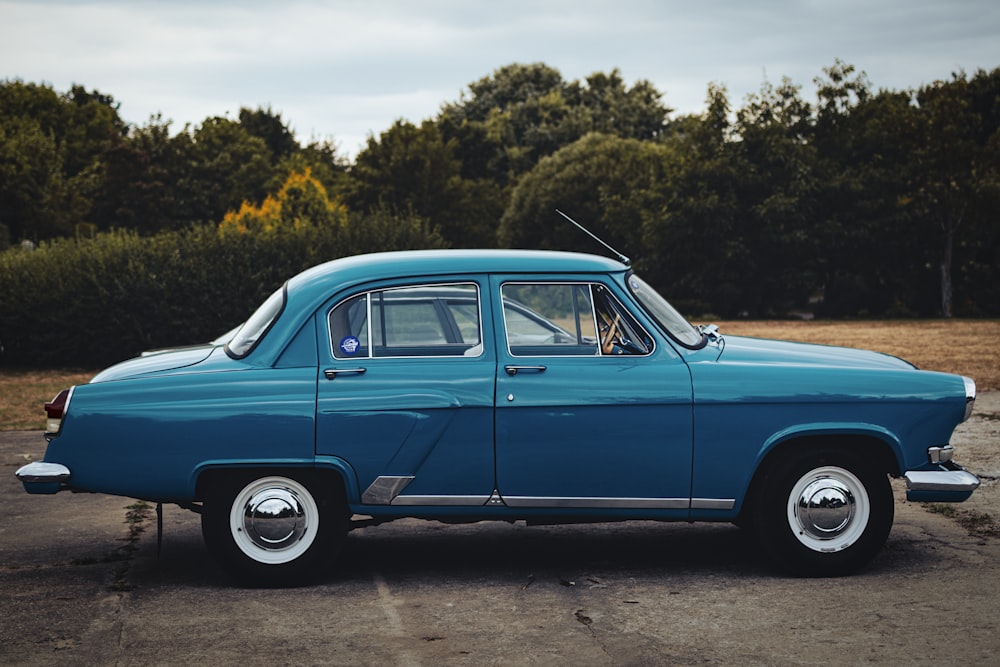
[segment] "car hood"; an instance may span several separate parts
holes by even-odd
[[[125,361],[104,370],[91,379],[91,383],[118,380],[153,373],[173,370],[194,365],[208,358],[216,348],[210,345],[197,346],[199,347],[182,348],[157,352]]]
[[[729,363],[803,365],[876,369],[915,369],[914,365],[902,359],[886,354],[864,350],[823,345],[731,336],[725,336],[723,348],[719,361]]]

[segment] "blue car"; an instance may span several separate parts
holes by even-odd
[[[16,471],[28,493],[98,492],[179,505],[199,512],[208,550],[244,581],[271,585],[300,581],[334,558],[352,527],[412,516],[449,522],[490,520],[544,522],[636,520],[733,522],[751,529],[763,553],[787,571],[815,577],[853,573],[872,559],[887,539],[895,512],[890,477],[905,477],[908,499],[919,501],[963,501],[978,487],[979,479],[952,462],[951,432],[972,413],[976,384],[969,378],[917,369],[899,358],[866,351],[722,335],[715,327],[694,327],[623,262],[590,255],[539,251],[410,251],[343,258],[309,269],[279,288],[227,341],[148,354],[103,370],[88,383],[63,391],[48,405],[46,458]]]

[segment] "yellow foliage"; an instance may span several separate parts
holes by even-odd
[[[335,198],[331,199],[322,183],[311,175],[311,170],[307,167],[304,172],[291,172],[277,194],[267,196],[259,207],[244,200],[238,211],[228,211],[219,226],[220,235],[252,233],[271,234],[311,227],[343,227],[347,220],[347,208]]]

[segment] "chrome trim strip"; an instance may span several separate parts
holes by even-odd
[[[339,301],[325,313],[325,329],[330,342],[330,351],[334,360],[343,361],[352,359],[365,360],[390,358],[391,359],[413,359],[428,358],[439,359],[451,355],[397,356],[375,356],[373,345],[373,327],[367,326],[367,343],[368,355],[362,356],[338,357],[336,353],[336,344],[330,324],[330,315],[334,310],[347,301],[362,295],[366,296],[366,316],[368,324],[372,322],[372,294],[401,290],[428,288],[467,287],[474,287],[477,310],[480,340],[478,344],[471,347],[470,351],[479,348],[479,353],[473,356],[466,351],[468,358],[481,358],[483,354],[483,330],[482,297],[479,283],[474,280],[449,282],[440,283],[434,282],[398,285],[371,289],[353,294]]]
[[[501,312],[504,330],[504,337],[507,354],[513,359],[538,358],[544,358],[554,356],[545,354],[529,355],[516,355],[511,352],[506,315],[503,305],[503,288],[508,285],[559,285],[582,286],[587,287],[591,303],[591,316],[595,327],[594,331],[598,333],[596,310],[593,294],[593,289],[595,285],[603,286],[621,309],[646,336],[652,343],[646,354],[634,354],[628,356],[635,357],[647,357],[653,354],[657,346],[655,337],[649,334],[646,327],[641,324],[635,316],[634,311],[623,304],[617,295],[607,284],[600,281],[554,281],[540,278],[536,280],[512,280],[501,282],[499,288],[501,303]],[[557,355],[561,358],[591,358],[595,356],[611,356],[602,354],[599,344],[597,354],[566,355]]]
[[[361,500],[363,504],[380,505],[389,505],[399,494],[414,478],[414,476],[378,476],[371,484],[362,495]]]
[[[643,509],[688,509],[690,505],[690,498],[626,498],[604,497],[550,497],[508,496],[504,495],[503,499],[509,507],[569,508],[602,508]]]
[[[907,490],[919,491],[971,492],[979,486],[980,480],[974,475],[964,470],[937,470],[935,471],[907,471],[904,476],[907,484]]]
[[[691,509],[716,510],[731,510],[735,505],[735,499],[692,498],[691,503]]]
[[[491,497],[485,495],[469,496],[431,495],[399,495],[394,498],[390,504],[396,506],[482,506],[487,504]]]
[[[16,471],[15,476],[23,483],[61,483],[69,480],[71,473],[67,467],[61,464],[56,463],[36,461],[23,466]]]
[[[970,418],[973,411],[976,399],[976,385],[973,379],[964,376],[962,377],[965,389],[966,397],[966,404],[963,421],[965,421]]]

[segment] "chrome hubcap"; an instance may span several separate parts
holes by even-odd
[[[252,481],[235,496],[230,513],[230,529],[233,542],[245,555],[262,564],[279,565],[293,561],[307,552],[315,541],[320,525],[320,514],[315,500],[307,487],[299,481],[288,477],[272,476]]]
[[[817,479],[805,487],[796,502],[796,514],[799,524],[806,533],[818,539],[830,539],[842,533],[850,524],[855,512],[856,502],[850,489],[844,484],[833,478]]]
[[[267,488],[253,495],[244,506],[243,515],[243,528],[254,544],[265,549],[281,549],[298,541],[306,531],[306,520],[304,508],[296,494],[286,488]]]
[[[799,542],[811,550],[822,553],[839,551],[851,547],[866,531],[871,515],[871,508],[867,490],[863,482],[849,470],[835,466],[824,466],[812,470],[801,477],[792,487],[788,497],[787,512],[788,525]]]

